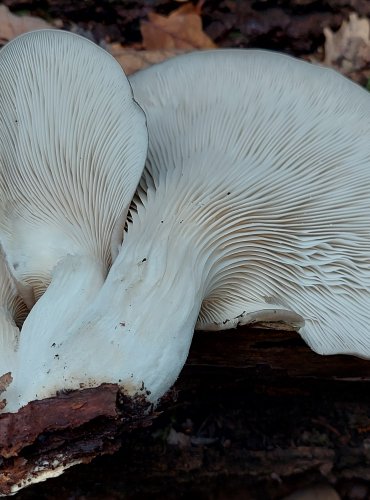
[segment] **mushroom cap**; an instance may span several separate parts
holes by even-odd
[[[3,193],[4,216],[0,222],[0,235],[13,275],[21,282],[32,285],[38,298],[49,282],[52,269],[63,256],[69,254],[89,254],[101,259],[108,265],[111,260],[111,247],[116,254],[121,236],[115,227],[123,224],[127,209],[141,174],[147,150],[147,136],[144,113],[133,100],[130,86],[121,68],[111,55],[91,42],[77,35],[57,30],[40,30],[23,35],[8,43],[0,52],[0,174]]]
[[[369,321],[370,317],[370,121],[370,100],[368,92],[333,71],[274,53],[251,50],[220,50],[183,55],[130,76],[135,98],[146,113],[149,135],[149,149],[146,167],[135,202],[137,213],[133,213],[133,227],[148,237],[148,228],[157,226],[161,219],[172,217],[173,231],[197,253],[199,267],[192,272],[203,272],[203,300],[196,328],[215,330],[234,327],[238,324],[277,319],[301,328],[300,333],[315,351],[328,354],[341,352],[370,357]],[[168,266],[181,266],[174,253],[168,248]]]

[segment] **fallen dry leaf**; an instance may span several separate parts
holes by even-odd
[[[165,60],[185,52],[184,50],[178,50],[174,49],[170,50],[137,50],[126,48],[119,44],[115,43],[107,46],[107,50],[113,55],[123,68],[127,76],[128,75],[157,63],[159,63]]]
[[[148,13],[148,21],[141,22],[141,32],[143,39],[143,44],[145,48],[151,50],[174,49],[181,49],[185,50],[214,48],[216,44],[203,32],[199,6],[195,6],[190,3],[186,3],[171,13],[167,16],[163,16],[155,13]]]
[[[11,383],[13,379],[10,372],[8,372],[1,376],[0,377],[0,394],[4,392],[10,384]]]
[[[370,21],[366,18],[359,18],[356,13],[351,13],[348,21],[344,21],[338,31],[334,33],[330,28],[324,28],[324,34],[326,39],[324,48],[325,56],[323,63],[328,66],[333,67],[345,74],[349,75],[353,72],[362,70],[369,66],[370,60]]]
[[[4,44],[19,35],[26,32],[38,29],[43,29],[52,28],[54,27],[42,19],[32,16],[18,16],[11,13],[5,5],[0,5],[0,44]]]

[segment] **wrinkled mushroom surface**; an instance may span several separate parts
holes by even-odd
[[[125,240],[104,284],[84,314],[72,324],[57,349],[45,349],[42,363],[36,355],[30,362],[37,368],[38,380],[24,380],[22,387],[24,401],[53,394],[57,387],[70,389],[108,382],[118,382],[128,394],[142,393],[154,403],[174,383],[186,359],[194,328],[217,330],[255,321],[282,321],[298,329],[311,347],[321,353],[350,353],[370,357],[370,338],[368,330],[370,315],[370,140],[370,99],[368,93],[335,72],[273,53],[258,51],[229,50],[181,56],[136,74],[130,79],[135,98],[146,113],[149,133],[149,150],[145,173],[141,181]]]
[[[252,321],[274,321],[276,317],[301,328],[300,332],[311,347],[323,354],[342,352],[370,356],[370,266],[370,196],[370,149],[368,144],[370,99],[366,91],[334,72],[283,56],[262,51],[230,50],[187,55],[138,73],[130,78],[135,97],[147,114],[150,143],[147,165],[138,199],[138,213],[132,225],[147,224],[163,191],[168,199],[166,207],[172,206],[172,232],[190,241],[198,258],[195,274],[202,273],[202,305],[196,327],[205,330],[221,330]],[[177,258],[171,254],[171,263]]]
[[[53,30],[41,30],[18,37],[0,51],[0,157],[4,189],[5,221],[1,220],[1,237],[8,260],[17,279],[33,286],[38,298],[49,283],[53,267],[67,254],[88,255],[108,266],[111,260],[111,240],[117,220],[127,208],[141,173],[146,152],[145,117],[133,100],[130,86],[119,64],[106,52],[88,40],[70,33]],[[114,241],[115,251],[119,241]]]

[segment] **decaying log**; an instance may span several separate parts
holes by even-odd
[[[250,369],[263,369],[283,372],[292,377],[312,377],[326,379],[353,379],[370,380],[370,360],[366,360],[353,356],[342,355],[320,356],[310,349],[296,332],[283,330],[263,330],[259,328],[249,328],[243,327],[236,330],[231,330],[224,332],[198,332],[194,337],[188,361],[189,365]]]
[[[59,394],[56,398],[32,402],[15,414],[4,414],[0,416],[0,489],[2,495],[11,494],[28,485],[58,475],[71,466],[80,463],[87,463],[99,455],[110,454],[119,449],[128,431],[150,425],[156,414],[150,411],[147,403],[139,398],[133,401],[123,396],[118,387],[112,384],[105,384],[98,388]],[[176,386],[182,393],[190,393],[202,385],[218,396],[226,390],[219,391],[213,384],[233,385],[233,377],[248,377],[263,393],[282,394],[289,399],[305,393],[305,379],[320,384],[334,384],[358,386],[370,388],[370,362],[350,356],[320,356],[312,352],[295,332],[241,328],[233,331],[219,333],[199,332],[195,336],[187,364]],[[290,451],[250,450],[243,457],[256,465],[255,475],[260,474],[257,463],[272,473],[275,458],[280,464],[280,474],[309,469],[315,465],[319,468],[330,462],[332,468],[337,456],[330,448],[317,449],[314,453],[309,447],[301,446]],[[161,411],[173,407],[173,399],[171,395],[161,403]],[[359,444],[358,449],[351,448],[351,454],[364,455],[363,446]],[[275,387],[270,381],[284,380],[283,387]],[[297,464],[292,466],[292,456]],[[365,428],[363,438],[367,437]]]
[[[113,384],[103,384],[97,388],[62,393],[55,397],[31,402],[16,413],[5,413],[0,416],[0,495],[13,494],[27,485],[60,475],[64,470],[79,463],[88,463],[98,455],[112,453],[118,449],[119,445],[117,438],[124,432],[142,426],[149,425],[151,420],[149,404],[140,398],[132,399],[126,397],[120,392],[119,387]]]

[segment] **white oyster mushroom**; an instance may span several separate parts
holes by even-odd
[[[10,42],[0,51],[0,166],[3,195],[3,214],[0,221],[0,237],[11,272],[19,283],[32,288],[37,299],[42,295],[52,278],[49,288],[33,308],[23,327],[17,355],[18,372],[9,391],[19,385],[17,379],[34,377],[34,356],[40,363],[51,344],[58,344],[86,304],[91,301],[105,279],[108,267],[121,242],[123,226],[127,211],[143,170],[147,151],[147,133],[144,113],[133,99],[131,87],[119,64],[105,51],[83,37],[56,30],[30,32]],[[0,364],[0,375],[4,371]]]
[[[58,388],[77,389],[80,383],[96,385],[102,382],[119,382],[128,394],[142,393],[155,403],[175,381],[187,357],[194,328],[218,330],[256,321],[282,321],[297,328],[311,347],[321,354],[350,353],[370,358],[370,120],[370,98],[367,92],[337,73],[286,56],[260,51],[228,50],[184,55],[138,73],[130,79],[135,97],[148,116],[149,150],[147,163],[123,246],[101,289],[82,317],[71,326],[63,344],[41,361],[33,358],[40,379],[24,385],[23,401],[50,395]]]

